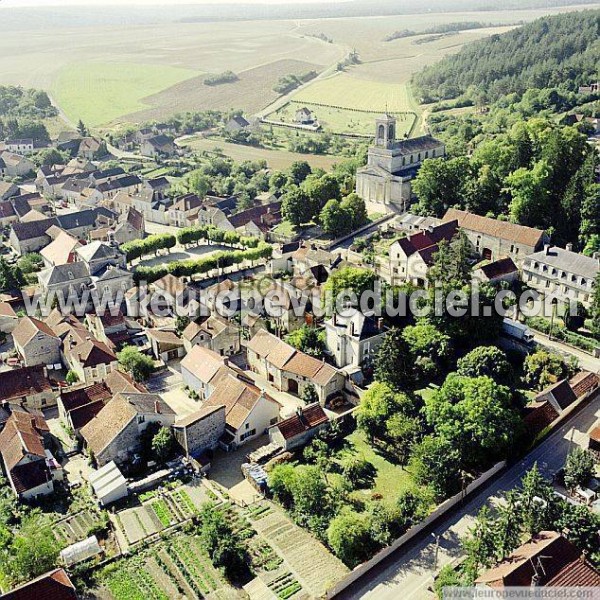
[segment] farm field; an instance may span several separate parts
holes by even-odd
[[[122,115],[143,109],[148,107],[143,98],[182,81],[197,76],[197,71],[163,65],[150,65],[127,63],[83,63],[70,65],[59,72],[51,90],[54,99],[71,122],[75,123],[80,119],[89,126],[93,127],[110,122]]]
[[[293,123],[296,111],[304,106],[308,107],[325,130],[337,133],[346,133],[371,137],[374,129],[374,118],[379,114],[370,110],[370,112],[344,109],[339,107],[329,106],[296,100],[287,104],[275,112],[266,117],[270,120],[274,120],[286,123]],[[398,120],[397,133],[399,137],[410,132],[416,119],[416,114],[395,114]],[[390,107],[389,112],[395,113]],[[383,105],[381,112],[386,109]]]
[[[332,156],[296,153],[283,150],[275,150],[237,144],[229,143],[217,138],[208,138],[199,137],[184,140],[181,145],[190,146],[193,150],[212,152],[220,151],[219,153],[229,157],[236,161],[253,160],[266,160],[269,167],[273,169],[287,169],[293,162],[302,160],[306,161],[313,167],[319,167],[325,169],[329,169],[336,163],[340,162],[340,158]]]

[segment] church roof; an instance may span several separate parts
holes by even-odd
[[[430,150],[436,149],[443,145],[444,143],[430,135],[426,135],[415,138],[397,141],[394,145],[395,154],[402,155],[410,155],[419,152],[424,152]]]

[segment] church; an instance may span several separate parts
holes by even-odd
[[[411,181],[416,174],[423,160],[430,158],[440,158],[445,156],[445,147],[443,143],[429,135],[410,139],[396,140],[396,118],[386,114],[377,119],[375,144],[368,151],[368,162],[366,166],[358,169],[356,179],[356,192],[365,202],[369,210],[377,212],[404,212],[408,209],[412,196]]]

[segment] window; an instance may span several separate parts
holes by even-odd
[[[278,422],[278,418],[277,417],[273,417],[270,421],[270,425],[273,425],[277,423]]]
[[[245,424],[245,429],[248,430],[250,426],[250,424],[248,423]]]
[[[251,430],[246,432],[240,436],[240,441],[242,441],[246,439],[255,435],[256,434],[256,430],[254,429]]]

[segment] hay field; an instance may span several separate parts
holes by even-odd
[[[69,65],[59,72],[51,90],[54,99],[72,123],[81,119],[89,126],[95,127],[112,121],[118,117],[148,107],[143,98],[182,81],[196,76],[198,72],[187,69],[166,66],[125,63],[82,63]]]
[[[280,77],[289,74],[301,75],[311,70],[321,69],[320,65],[292,59],[279,60],[241,72],[237,81],[209,87],[203,83],[204,75],[183,81],[143,100],[148,109],[132,114],[128,114],[125,118],[137,122],[163,118],[177,111],[215,109],[219,110],[240,109],[249,114],[253,114],[279,97],[272,89]]]

